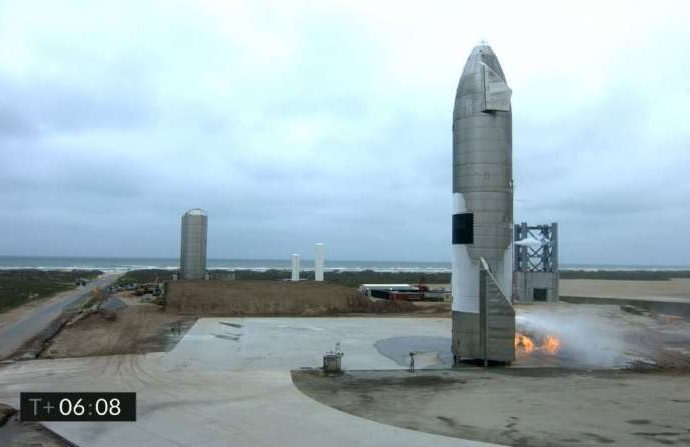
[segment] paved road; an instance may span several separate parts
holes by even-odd
[[[0,361],[10,356],[24,344],[39,334],[61,315],[72,307],[78,306],[94,289],[108,286],[118,278],[120,274],[105,275],[70,293],[64,295],[60,300],[50,301],[45,304],[30,311],[19,320],[0,328]]]

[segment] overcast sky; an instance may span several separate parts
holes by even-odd
[[[562,263],[690,265],[690,2],[683,2],[495,2],[467,2],[285,1],[52,1],[2,0],[0,10],[0,255],[176,257],[179,253],[180,216],[189,208],[202,207],[209,213],[209,258],[286,258],[295,251],[310,259],[315,241],[325,242],[329,259],[450,261],[452,108],[459,75],[474,44],[485,38],[498,56],[513,93],[515,222],[560,223],[560,254]]]

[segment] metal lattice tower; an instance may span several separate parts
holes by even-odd
[[[514,261],[515,281],[515,299],[523,302],[536,301],[545,301],[554,302],[558,301],[558,284],[559,280],[558,261],[558,223],[531,226],[524,222],[514,226],[514,238],[515,242],[524,241],[530,241],[525,244],[515,244]]]
[[[528,272],[558,272],[558,262],[557,249],[558,245],[557,232],[557,223],[553,223],[549,225],[542,225],[530,226],[526,223],[515,225],[515,241],[524,240],[530,238],[543,243],[537,248],[526,245],[516,245],[515,254],[515,271]]]

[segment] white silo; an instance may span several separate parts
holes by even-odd
[[[182,280],[197,279],[201,279],[205,278],[206,268],[207,232],[208,220],[206,212],[201,209],[196,208],[188,211],[182,216],[181,237],[180,275]]]
[[[317,243],[315,247],[315,256],[314,260],[315,266],[314,265],[315,277],[315,281],[324,281],[324,243]]]
[[[292,254],[292,266],[291,281],[299,281],[300,271],[300,255],[298,254]]]

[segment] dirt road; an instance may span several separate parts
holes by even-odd
[[[77,306],[91,294],[94,289],[107,287],[116,280],[119,274],[109,274],[101,277],[76,290],[58,294],[57,296],[44,302],[38,306],[29,307],[29,310],[18,308],[10,315],[15,317],[22,315],[16,322],[4,320],[6,324],[0,328],[0,338],[3,342],[0,346],[0,360],[7,358],[17,351],[20,347],[43,332],[47,328],[65,312]]]

